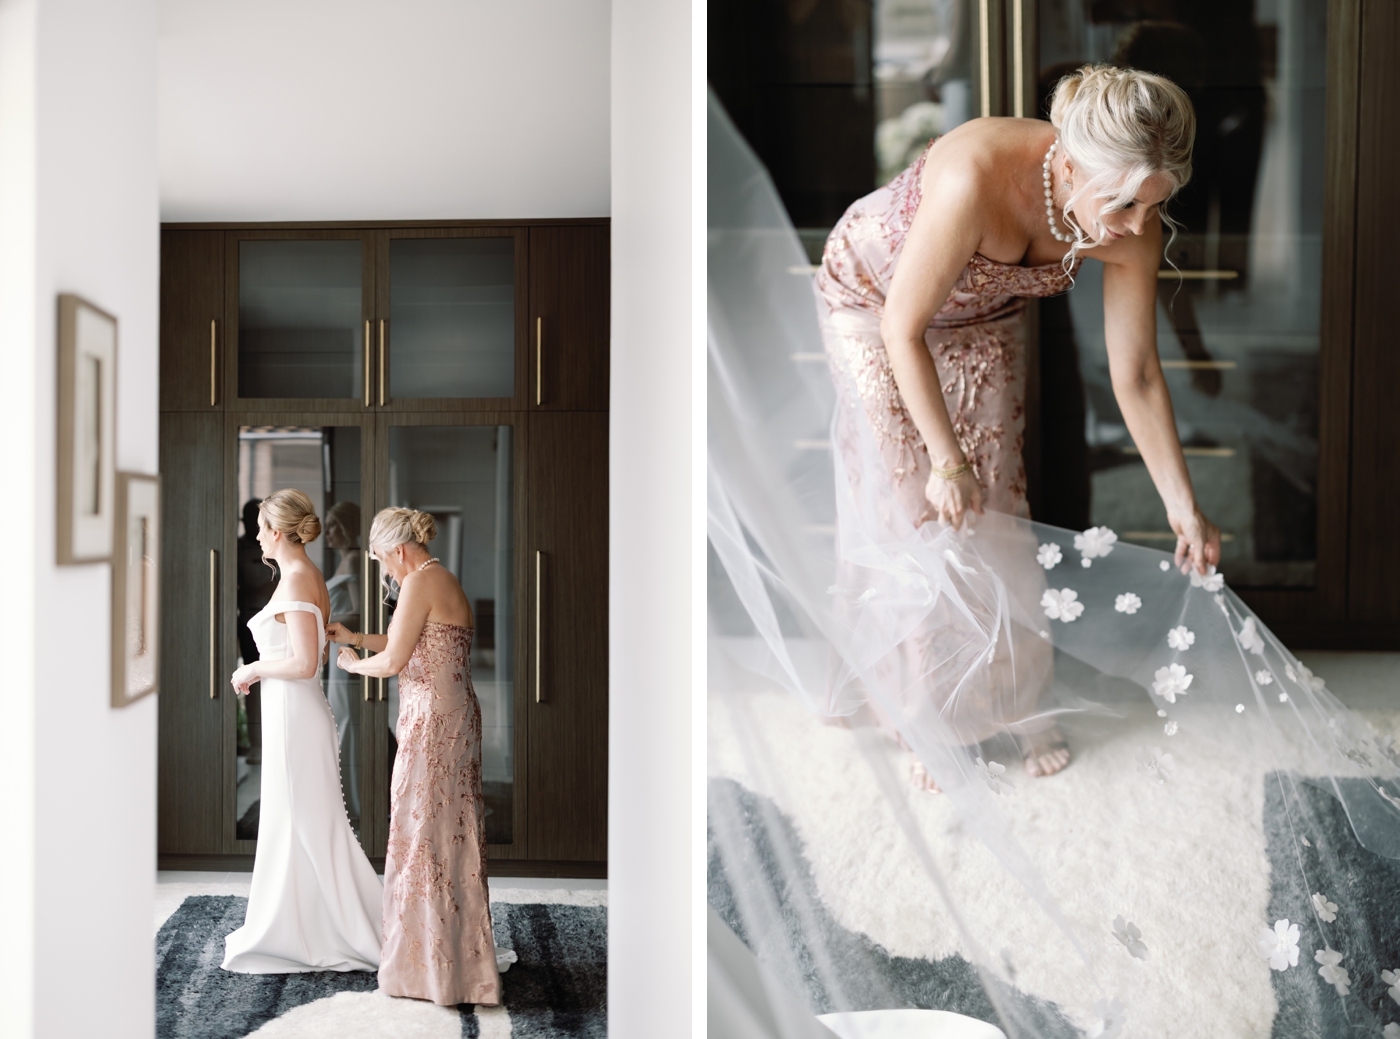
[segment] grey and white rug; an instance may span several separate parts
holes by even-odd
[[[1310,892],[1290,889],[1298,854],[1332,856],[1346,876],[1351,921],[1390,963],[1357,963],[1350,976],[1373,988],[1381,970],[1400,964],[1400,867],[1358,846],[1334,799],[1303,782],[1284,783],[1245,747],[1235,759],[1213,756],[1216,743],[1184,726],[1171,750],[1192,765],[1169,790],[1150,783],[1134,786],[1134,748],[1162,742],[1161,723],[1149,703],[1116,716],[1064,724],[1076,756],[1071,768],[1047,780],[1027,779],[1014,757],[1002,756],[1016,792],[999,802],[1088,957],[1094,985],[1079,952],[982,843],[964,835],[950,799],[908,788],[906,805],[957,905],[975,905],[974,938],[997,961],[1005,992],[1046,1036],[1077,1035],[1095,1023],[1095,1002],[1120,993],[1129,1004],[1127,1035],[1157,1039],[1302,1039],[1306,1036],[1380,1036],[1381,1025],[1400,1018],[1387,996],[1356,984],[1345,1008],[1312,969],[1274,973],[1254,949],[1258,931],[1276,919],[1309,920]],[[785,834],[800,856],[801,881],[776,892],[788,913],[789,936],[816,926],[842,962],[825,970],[851,988],[845,1008],[929,1007],[991,1020],[989,1001],[970,965],[972,955],[888,805],[850,730],[818,722],[783,692],[712,693],[709,702],[711,804],[722,797],[769,821],[753,827],[745,873],[761,870],[769,834]],[[711,857],[709,902],[763,959],[763,935],[746,935],[733,903],[733,881]],[[1284,795],[1309,798],[1324,830],[1303,850],[1284,828]],[[1151,951],[1150,963],[1133,958],[1112,934],[1112,922],[1119,913],[1140,926]],[[786,982],[819,1010],[837,1009],[817,981],[820,971],[802,969]],[[1400,733],[1400,715],[1390,705],[1362,713],[1387,734]],[[890,743],[883,753],[901,775],[913,759]]]
[[[515,950],[518,960],[503,977],[504,1006],[498,1008],[440,1007],[422,1001],[390,998],[378,992],[376,975],[366,972],[321,972],[281,975],[243,975],[221,970],[225,936],[243,923],[247,899],[236,895],[189,895],[157,933],[157,1039],[240,1039],[253,1034],[261,1039],[346,1039],[390,1035],[404,1039],[455,1039],[459,1037],[539,1039],[602,1038],[606,1033],[606,906],[544,902],[492,902],[497,946]]]

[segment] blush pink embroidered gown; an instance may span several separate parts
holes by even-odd
[[[481,769],[482,714],[470,680],[471,628],[428,621],[411,658],[399,676],[398,748],[392,776],[390,830],[386,855],[380,987],[387,995],[418,998],[449,1006],[464,1003],[494,1006],[501,1001],[489,905]]]
[[[898,390],[880,332],[885,297],[921,198],[926,150],[914,164],[888,184],[854,203],[830,232],[816,279],[819,321],[838,392],[835,445],[857,495],[861,480],[886,480],[909,523],[936,528],[924,490],[932,470],[929,454]],[[1073,280],[1059,263],[1035,267],[1009,265],[975,254],[925,333],[955,434],[982,487],[986,509],[1028,518],[1024,457],[1026,377],[1024,299],[1067,292]],[[1048,726],[1048,721],[1034,718],[1036,699],[1050,678],[1051,649],[1039,633],[1018,625],[1002,633],[996,657],[968,674],[959,664],[967,617],[950,615],[941,601],[881,669],[893,670],[894,687],[904,690],[904,709],[914,717],[934,712],[949,725],[955,741],[972,744],[1006,728],[1028,734]],[[878,447],[884,470],[872,473],[856,443],[870,433]],[[1025,574],[1001,573],[1004,580],[1044,585],[1044,576],[1034,564]],[[860,587],[860,568],[842,564],[842,586]]]

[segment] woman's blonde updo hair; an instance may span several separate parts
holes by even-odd
[[[1168,78],[1134,69],[1103,65],[1087,65],[1060,79],[1051,101],[1050,120],[1059,132],[1062,151],[1074,167],[1074,189],[1064,204],[1065,218],[1077,237],[1071,252],[1091,243],[1070,213],[1075,203],[1088,196],[1106,199],[1105,210],[1125,208],[1136,196],[1144,181],[1157,174],[1171,182],[1173,197],[1192,176],[1191,156],[1195,133],[1195,113],[1187,94]],[[1175,236],[1176,226],[1163,212],[1162,219]]]
[[[327,511],[326,525],[334,524],[339,526],[349,539],[352,546],[357,546],[360,534],[361,512],[358,504],[349,500],[341,500],[334,503]]]
[[[402,507],[389,507],[378,512],[373,521],[369,541],[371,551],[376,553],[389,550],[407,543],[425,544],[435,538],[437,532],[434,518],[429,513]]]
[[[265,519],[269,527],[286,535],[294,542],[305,544],[315,541],[321,532],[321,523],[308,496],[299,490],[283,489],[274,492],[262,500],[258,511]]]

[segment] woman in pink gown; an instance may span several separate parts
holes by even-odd
[[[404,508],[388,508],[376,515],[370,534],[369,549],[401,589],[388,635],[360,635],[333,624],[327,636],[344,645],[337,662],[347,672],[381,678],[399,674],[398,750],[392,774],[390,831],[387,846],[379,985],[387,995],[425,999],[447,1007],[461,1003],[491,1006],[501,1002],[489,904],[481,770],[482,713],[471,683],[470,658],[473,619],[469,603],[454,575],[428,554],[425,544],[437,535],[431,515]],[[368,648],[375,654],[361,661],[354,650]]]
[[[820,322],[839,397],[834,440],[855,499],[868,500],[858,486],[865,480],[890,481],[905,523],[962,525],[967,514],[991,510],[1028,518],[1024,462],[1026,370],[1023,298],[1067,292],[1084,254],[1104,262],[1105,329],[1116,397],[1178,535],[1177,562],[1203,570],[1219,561],[1219,533],[1196,506],[1155,344],[1157,274],[1162,254],[1162,207],[1189,179],[1194,117],[1186,95],[1162,77],[1111,67],[1087,67],[1061,80],[1050,121],[978,118],[937,139],[901,176],[852,205],[828,238],[816,281]],[[1036,716],[1037,698],[1051,678],[1051,648],[1039,632],[1019,626],[1005,633],[996,657],[974,674],[940,682],[938,669],[959,657],[962,628],[942,603],[882,666],[908,715],[935,715],[958,743],[976,743],[1004,730],[1017,736],[1030,775],[1048,775],[1068,764],[1068,748],[1050,718]],[[883,471],[871,473],[857,444],[873,435]],[[1003,573],[1003,580],[1025,586],[1044,579],[1032,563],[1024,574]]]

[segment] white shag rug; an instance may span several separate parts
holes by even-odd
[[[955,903],[972,909],[965,919],[990,958],[1010,965],[1019,990],[1054,1002],[1081,1028],[1097,1023],[1092,1006],[1107,995],[1124,997],[1131,1034],[1166,1039],[1252,1039],[1269,1036],[1277,1006],[1268,963],[1256,954],[1254,939],[1266,920],[1270,888],[1262,817],[1264,762],[1222,757],[1208,733],[1186,724],[1170,739],[1146,694],[1120,718],[1062,723],[1076,757],[1069,768],[1056,776],[1032,780],[1014,755],[1000,755],[1015,791],[997,801],[1090,959],[1092,977],[1072,943],[979,839],[962,835],[950,798],[916,790],[904,780],[914,757],[881,735],[869,740],[901,777],[908,803]],[[815,719],[784,692],[712,693],[709,699],[709,772],[768,798],[789,817],[803,843],[819,895],[838,923],[877,942],[892,955],[934,960],[957,954],[974,961],[857,746],[857,731]],[[1143,745],[1168,748],[1179,763],[1176,780],[1165,787],[1136,772],[1136,754]],[[1119,913],[1139,926],[1151,954],[1147,963],[1133,957],[1111,932]],[[1360,712],[1384,732],[1400,732],[1398,712]]]

